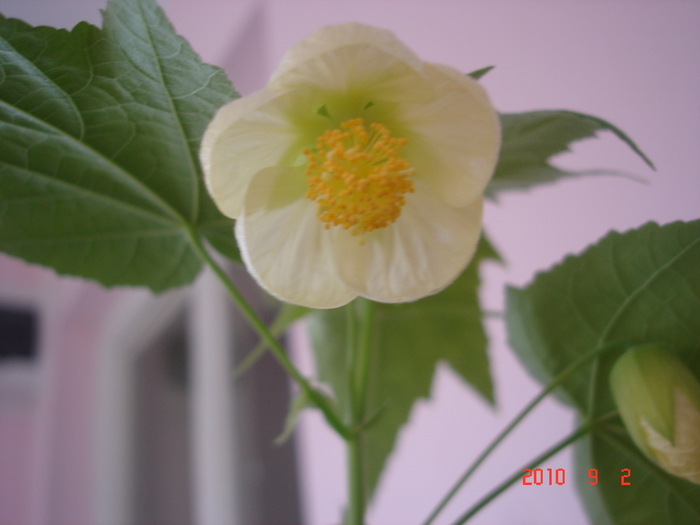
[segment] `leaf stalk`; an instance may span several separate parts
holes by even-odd
[[[191,241],[199,254],[223,284],[230,296],[250,325],[267,344],[278,362],[308,396],[309,400],[321,410],[330,426],[344,439],[348,439],[350,432],[339,416],[335,408],[326,396],[314,388],[306,378],[296,368],[271,332],[257,314],[253,310],[227,275],[206,250],[200,240],[192,229],[188,229]]]

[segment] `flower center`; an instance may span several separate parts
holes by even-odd
[[[302,151],[308,160],[307,173],[309,188],[306,197],[318,203],[317,215],[328,230],[331,226],[341,226],[352,234],[361,236],[366,232],[386,227],[398,218],[405,203],[404,194],[414,192],[413,182],[407,178],[415,174],[415,170],[401,154],[402,147],[409,141],[403,138],[394,138],[386,126],[375,122],[366,127],[361,117],[341,123],[340,129],[327,130],[317,140],[315,149]]]

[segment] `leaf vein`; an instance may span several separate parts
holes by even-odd
[[[46,180],[50,184],[62,187],[70,191],[84,194],[87,198],[100,200],[110,202],[113,206],[115,204],[131,213],[147,217],[162,223],[174,225],[178,225],[179,223],[168,220],[168,218],[116,198],[106,194],[93,191],[83,186],[77,185],[25,167],[13,165],[6,163],[0,163],[0,165],[10,166],[15,170],[23,172],[35,177]],[[40,197],[31,197],[27,198],[21,198],[11,199],[12,202],[18,202],[26,201],[30,202],[35,199],[41,200]],[[4,170],[0,169],[0,173]]]
[[[24,67],[32,70],[33,75],[28,75],[29,77],[33,76],[40,77],[44,82],[53,87],[64,96],[63,100],[69,104],[72,111],[73,118],[78,122],[80,131],[78,136],[82,137],[85,129],[85,125],[80,112],[74,101],[68,93],[67,93],[31,61],[18,51],[15,47],[11,45],[9,41],[2,39],[10,48],[14,53],[16,57],[21,59]],[[43,50],[39,53],[39,57],[43,54]],[[5,103],[5,100],[0,101],[0,102]],[[43,48],[46,49],[46,44]]]
[[[147,42],[151,48],[154,55],[158,74],[161,86],[164,91],[173,116],[177,122],[183,146],[187,152],[187,157],[189,165],[192,184],[192,214],[190,218],[191,223],[195,223],[199,212],[199,182],[198,171],[189,147],[189,142],[180,116],[175,107],[174,100],[166,82],[162,64],[152,32],[152,28],[150,24],[145,24],[148,38]],[[141,16],[144,21],[146,20],[146,15],[144,11],[144,6],[140,1],[138,4]]]
[[[8,107],[12,110],[18,111],[31,121],[39,124],[45,130],[32,129],[25,126],[21,126],[12,122],[4,121],[4,124],[10,127],[23,129],[26,132],[32,134],[40,134],[44,136],[61,138],[71,144],[78,153],[87,153],[87,156],[94,158],[98,161],[97,164],[106,164],[110,172],[119,176],[119,180],[125,182],[130,187],[136,189],[141,196],[154,203],[169,213],[173,218],[182,219],[179,213],[155,192],[141,181],[130,173],[126,171],[112,159],[95,150],[87,144],[78,140],[71,135],[55,127],[48,123],[39,120],[32,115],[16,107],[7,105],[4,101],[0,101],[0,104]],[[49,134],[48,130],[54,131]]]
[[[37,238],[10,240],[3,239],[1,242],[2,246],[16,246],[38,244],[49,244],[64,243],[85,242],[104,241],[120,239],[155,237],[182,236],[182,230],[176,229],[170,230],[165,229],[161,230],[122,231],[114,232],[104,232],[97,234],[88,234],[84,235],[78,234],[58,237],[54,235],[46,238]]]
[[[627,309],[638,296],[643,292],[662,274],[670,268],[691,250],[691,249],[700,244],[700,236],[692,242],[650,275],[649,277],[626,298],[617,310],[603,330],[598,341],[599,346],[605,342],[610,333]]]

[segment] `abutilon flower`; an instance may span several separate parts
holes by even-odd
[[[440,291],[454,280],[472,259],[481,230],[483,192],[494,170],[500,144],[500,122],[482,87],[474,80],[449,67],[421,61],[389,31],[354,23],[322,28],[288,51],[266,88],[220,108],[204,135],[200,154],[208,190],[222,213],[236,219],[235,234],[246,266],[262,287],[284,301],[317,308],[329,308],[344,305],[359,295],[381,302],[406,302]]]
[[[668,472],[700,485],[700,382],[675,354],[656,344],[648,344],[630,349],[617,360],[610,374],[610,382],[613,395],[625,425],[633,440],[646,456]]]

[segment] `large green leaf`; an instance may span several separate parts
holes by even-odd
[[[580,255],[567,257],[563,263],[544,273],[539,274],[532,284],[521,290],[510,288],[507,294],[507,321],[511,345],[530,372],[544,384],[569,364],[586,352],[613,343],[619,343],[619,348],[614,349],[589,366],[582,369],[563,384],[566,399],[578,409],[584,418],[599,416],[616,409],[607,383],[609,368],[626,345],[657,341],[678,354],[700,378],[700,270],[700,219],[687,223],[678,222],[662,226],[652,223],[623,234],[613,232]],[[700,488],[665,473],[649,462],[634,446],[621,423],[617,421],[599,429],[578,447],[579,477],[585,477],[588,468],[598,468],[600,477],[597,496],[586,494],[591,488],[581,483],[580,490],[592,516],[606,514],[613,524],[680,524],[700,522]],[[624,467],[632,470],[631,486],[620,486],[620,471]]]
[[[370,368],[366,414],[371,421],[365,430],[362,443],[364,466],[363,473],[369,493],[373,492],[385,462],[393,447],[399,430],[407,421],[413,404],[420,398],[429,396],[436,365],[441,361],[446,362],[489,402],[493,401],[492,384],[486,350],[487,342],[482,323],[482,314],[477,295],[479,284],[478,268],[481,260],[498,258],[491,246],[484,239],[480,244],[475,259],[454,283],[441,292],[412,303],[396,304],[374,304],[373,309]],[[319,378],[330,385],[341,408],[348,418],[350,409],[348,389],[348,357],[346,353],[346,309],[355,306],[352,304],[339,309],[319,311],[312,314],[311,331]]]
[[[653,169],[653,164],[627,135],[615,126],[599,118],[575,112],[559,110],[547,110],[501,115],[502,135],[502,145],[496,171],[486,191],[488,197],[495,198],[499,192],[510,190],[523,190],[539,184],[550,183],[562,178],[601,172],[576,172],[562,170],[551,165],[549,161],[553,156],[569,150],[569,146],[576,141],[593,137],[600,131],[610,131],[623,141]]]
[[[204,190],[197,154],[201,135],[216,109],[237,95],[221,70],[202,63],[184,40],[175,34],[172,27],[153,0],[112,0],[105,9],[103,30],[82,22],[70,32],[46,27],[34,28],[18,20],[0,18],[0,250],[27,260],[55,268],[58,272],[88,277],[107,285],[145,285],[156,291],[190,282],[202,265],[193,247],[189,232],[204,236],[223,253],[236,257],[231,221],[220,215]]]

